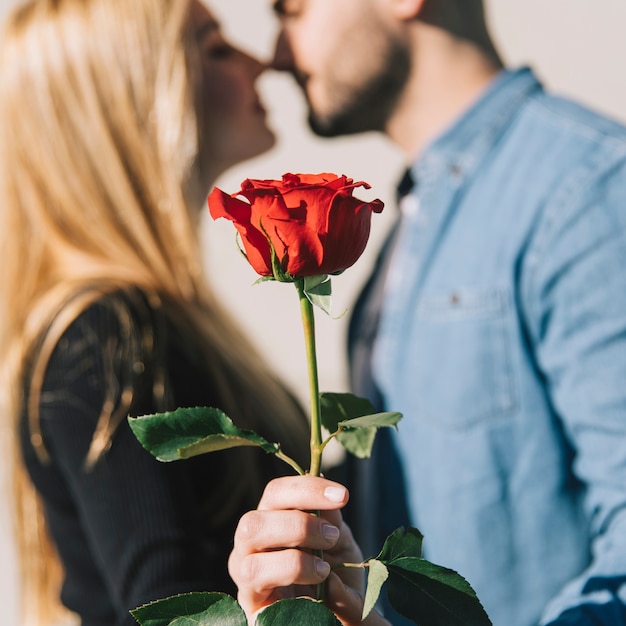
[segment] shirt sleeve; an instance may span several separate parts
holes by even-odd
[[[165,464],[158,461],[142,448],[130,430],[126,419],[122,420],[107,451],[92,468],[86,467],[85,462],[106,400],[118,402],[128,375],[128,358],[134,354],[127,344],[133,336],[113,308],[101,303],[91,308],[72,325],[60,341],[49,363],[41,403],[42,431],[52,459],[52,471],[58,472],[69,502],[64,504],[61,493],[47,493],[49,506],[57,512],[57,539],[60,553],[72,555],[64,593],[75,607],[89,611],[90,598],[72,598],[72,585],[79,573],[78,561],[88,559],[98,571],[110,599],[114,606],[117,624],[136,624],[128,611],[147,602],[177,593],[202,590],[227,591],[226,559],[229,543],[207,531],[195,488],[199,479],[197,471],[210,471],[212,460],[198,465],[195,461]],[[135,379],[136,402],[140,413],[150,412],[151,384],[149,377],[150,366],[139,359],[131,364],[137,373],[145,367],[144,378]],[[76,519],[79,536],[69,537],[63,527],[65,510],[71,510],[66,519]],[[88,554],[79,556],[70,543],[82,541]],[[141,386],[150,391],[142,397]],[[205,485],[211,476],[204,475]]]
[[[590,561],[586,570],[568,584],[548,606],[542,623],[551,626],[616,626],[626,623],[626,212],[626,166],[622,163],[599,176],[580,177],[572,188],[569,200],[547,211],[534,247],[529,253],[531,270],[525,302],[530,303],[528,310],[529,328],[539,368],[544,376],[552,406],[563,427],[564,439],[573,451],[572,472],[583,486],[584,512],[588,523]]]

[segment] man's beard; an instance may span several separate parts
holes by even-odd
[[[325,114],[317,113],[310,104],[308,121],[311,129],[317,136],[328,137],[384,130],[406,83],[410,70],[410,59],[406,48],[399,42],[391,39],[382,60],[379,58],[375,64],[379,69],[375,72],[362,84],[352,85],[344,83],[337,79],[333,82],[329,81],[329,90],[335,94],[333,99],[334,109]]]

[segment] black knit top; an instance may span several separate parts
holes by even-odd
[[[198,590],[236,592],[227,572],[227,562],[237,521],[242,513],[255,506],[261,493],[247,488],[245,497],[236,497],[232,477],[241,466],[243,450],[224,451],[173,463],[161,463],[144,450],[132,434],[125,418],[120,422],[109,449],[91,469],[84,466],[105,399],[112,392],[110,382],[117,381],[112,393],[117,404],[130,371],[134,393],[131,415],[140,415],[183,406],[217,406],[219,395],[206,374],[200,358],[165,317],[135,298],[119,293],[102,299],[79,316],[58,342],[47,369],[40,406],[42,435],[51,460],[43,464],[34,452],[26,418],[22,419],[21,438],[23,455],[30,477],[44,500],[49,526],[66,571],[61,601],[81,617],[83,626],[130,626],[136,623],[127,611],[142,604],[172,594]],[[255,449],[255,477],[261,485],[282,471],[272,458]],[[139,343],[148,335],[154,343],[154,351],[129,346],[129,342]],[[155,400],[154,388],[164,383],[166,407]]]

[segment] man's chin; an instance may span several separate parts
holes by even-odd
[[[310,110],[308,118],[308,124],[313,133],[319,137],[330,138],[348,135],[357,134],[375,129],[363,126],[365,125],[355,123],[354,117],[343,116],[323,117]]]
[[[333,126],[328,125],[325,121],[321,121],[319,118],[312,114],[310,114],[308,120],[308,124],[312,132],[317,136],[327,138],[338,136],[335,130]]]

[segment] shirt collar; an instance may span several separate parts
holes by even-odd
[[[459,181],[471,174],[511,121],[522,104],[532,92],[542,91],[542,87],[530,68],[524,67],[514,70],[501,70],[492,80],[477,101],[458,118],[423,151],[411,167],[414,179],[421,181],[439,173],[442,167],[447,168]]]

